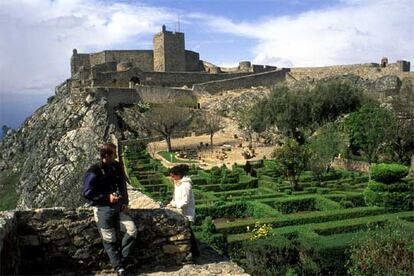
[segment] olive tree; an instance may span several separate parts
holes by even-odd
[[[306,168],[309,157],[309,151],[306,145],[302,145],[298,143],[295,139],[289,138],[285,142],[280,148],[276,148],[272,154],[272,156],[277,163],[280,171],[290,182],[294,191],[299,189],[298,181],[301,174]]]
[[[328,123],[315,132],[315,133],[309,140],[308,146],[309,148],[309,167],[321,183],[322,179],[322,174],[329,171],[331,165],[335,157],[344,150],[347,144],[347,140],[345,135],[338,130],[337,126],[333,123]]]
[[[210,113],[202,113],[201,123],[204,129],[206,130],[210,137],[210,141],[211,149],[213,149],[213,137],[216,132],[223,128],[223,122],[222,117],[216,114]]]
[[[393,113],[387,109],[371,103],[361,107],[361,109],[348,115],[348,116],[345,120],[345,128],[349,135],[351,144],[352,144],[361,150],[366,159],[369,164],[376,160],[381,149],[385,148],[392,141],[393,135],[393,127],[395,120]]]
[[[148,130],[157,132],[163,136],[167,144],[167,149],[169,152],[172,151],[171,140],[172,133],[182,130],[186,129],[190,122],[192,117],[189,109],[187,108],[179,107],[173,104],[164,104],[158,107],[153,107],[146,112],[142,114],[144,127]]]

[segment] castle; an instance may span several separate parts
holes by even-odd
[[[200,60],[199,53],[185,49],[185,42],[184,33],[167,31],[164,25],[161,31],[153,36],[153,50],[107,50],[96,53],[79,53],[74,48],[71,60],[71,78],[66,81],[74,104],[81,104],[88,95],[97,95],[104,96],[114,105],[121,103],[131,103],[141,100],[153,102],[164,102],[185,95],[195,98],[195,92],[204,91],[211,93],[241,88],[249,88],[253,86],[270,86],[289,77],[295,80],[306,78],[320,78],[334,75],[351,73],[369,78],[374,78],[389,74],[398,74],[410,71],[410,62],[402,60],[389,64],[387,58],[383,58],[380,64],[376,63],[302,68],[279,68],[267,65],[254,65],[247,61],[241,61],[237,67],[231,68],[220,67],[206,61]]]

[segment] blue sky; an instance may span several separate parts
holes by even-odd
[[[69,60],[74,47],[80,52],[93,52],[108,49],[152,49],[152,35],[160,30],[162,23],[170,30],[176,30],[179,20],[180,30],[186,33],[186,48],[199,52],[202,59],[222,66],[234,66],[241,60],[250,60],[258,64],[269,64],[281,67],[314,66],[376,62],[386,55],[392,63],[399,59],[414,61],[414,0],[340,0],[336,1],[262,0],[154,0],[129,1],[123,0],[0,0],[0,124],[16,127],[37,108],[46,103],[46,99],[54,94],[54,87],[70,77]]]

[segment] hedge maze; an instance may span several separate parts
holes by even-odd
[[[168,170],[158,161],[151,158],[146,150],[135,147],[131,147],[123,151],[122,158],[124,164],[132,186],[133,186],[157,201],[162,201],[170,197],[173,191],[173,186],[166,176]]]
[[[292,267],[299,273],[310,274],[346,274],[345,263],[347,259],[347,249],[353,243],[357,242],[361,232],[374,225],[381,225],[390,220],[397,220],[414,230],[413,193],[413,179],[392,179],[400,184],[370,182],[368,189],[368,176],[362,173],[333,170],[317,180],[310,171],[303,173],[299,181],[300,191],[292,190],[290,183],[281,176],[274,161],[270,160],[261,160],[244,166],[234,165],[232,171],[225,167],[202,170],[193,165],[190,172],[193,183],[193,189],[196,199],[196,219],[194,230],[198,238],[208,243],[215,249],[237,261],[249,272],[256,275],[282,275]],[[124,160],[133,185],[140,188],[156,200],[165,200],[172,195],[173,186],[166,177],[166,169],[156,161],[150,159],[145,151],[124,153]],[[405,208],[390,208],[394,202],[388,199],[394,195],[396,187],[402,187],[394,206]]]

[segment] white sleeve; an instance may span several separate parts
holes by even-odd
[[[177,196],[175,199],[175,207],[178,208],[182,208],[188,204],[190,199],[191,189],[191,185],[188,183],[183,183],[182,186],[179,191],[178,190]]]

